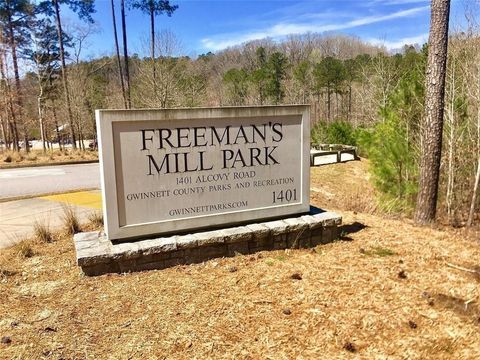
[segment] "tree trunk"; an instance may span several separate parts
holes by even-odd
[[[60,133],[58,123],[55,107],[55,103],[54,100],[51,100],[52,110],[52,114],[53,116],[56,133],[56,136],[59,147],[59,150],[62,150],[62,146]]]
[[[59,7],[58,0],[52,0],[55,10],[56,20],[57,34],[59,41],[59,48],[61,63],[62,76],[62,80],[64,91],[65,103],[66,103],[70,132],[72,143],[73,148],[76,149],[76,139],[72,112],[71,108],[70,97],[68,88],[67,71],[66,67],[65,58],[63,39],[63,34],[60,15],[60,11]]]
[[[39,95],[37,99],[37,104],[39,120],[40,131],[42,144],[43,149],[43,153],[46,153],[45,133],[43,118],[42,103],[42,95]],[[42,89],[41,92],[43,92]]]
[[[7,81],[5,80],[3,74],[4,76],[3,67],[3,49],[1,49],[0,56],[0,71],[1,75],[0,80],[0,90],[3,94],[2,100],[3,115],[0,121],[1,128],[2,132],[2,137],[6,148],[10,150],[10,144],[8,130],[9,119],[8,112],[8,105],[7,107],[8,101],[7,86],[2,84]]]
[[[150,9],[150,13],[151,43],[151,55],[152,65],[154,94],[156,99],[157,86],[156,88],[156,76],[155,55],[155,30],[154,13],[153,2],[151,2]]]
[[[431,9],[431,16],[426,76],[425,116],[423,121],[422,132],[421,155],[419,186],[415,215],[415,222],[420,225],[435,221],[442,145],[443,119],[446,65],[447,53],[450,0],[432,0]]]
[[[331,112],[331,94],[330,89],[331,88],[327,87],[327,118],[328,122],[330,122]]]
[[[116,24],[116,20],[114,4],[114,0],[111,0],[112,19],[113,23],[114,37],[116,53],[118,70],[119,74],[120,84],[121,82],[122,95],[124,103],[124,108],[127,109],[127,100],[125,91],[125,87],[123,74],[122,69],[119,48],[117,30]]]
[[[3,143],[8,150],[9,147],[8,142],[6,129],[5,127],[5,123],[3,118],[0,118],[0,127],[2,135],[2,139]],[[0,146],[1,144],[0,148],[3,148],[3,146],[1,143]]]
[[[467,222],[467,226],[469,227],[473,225],[475,209],[478,194],[480,183],[480,104],[477,103],[477,166],[475,179],[473,188],[469,214]],[[477,62],[477,100],[480,100],[480,66]]]
[[[478,161],[477,168],[474,185],[471,202],[470,206],[469,217],[468,215],[467,226],[469,227],[473,225],[476,201],[478,193],[480,182],[480,158],[479,156]]]
[[[127,36],[126,29],[126,20],[125,15],[124,0],[121,0],[121,9],[122,31],[123,45],[125,68],[125,72],[127,103],[127,107],[131,109],[131,104],[130,83],[129,69],[128,60]]]
[[[352,85],[350,82],[349,86],[348,99],[348,107],[347,120],[349,120],[351,115],[352,107]]]
[[[449,64],[451,64],[451,75],[449,79],[450,84],[449,89],[449,93],[447,93],[447,97],[449,97],[449,103],[446,109],[446,121],[449,127],[448,148],[448,160],[447,179],[446,204],[449,221],[452,222],[453,218],[452,210],[455,178],[454,166],[455,138],[455,101],[456,97],[455,70],[455,63],[452,55]]]
[[[14,68],[14,72],[16,91],[15,102],[18,108],[17,110],[20,112],[22,103],[21,102],[21,89],[19,73],[15,39],[11,14],[9,12],[8,17],[8,25],[9,31],[8,38],[9,44],[11,51],[12,60]],[[13,145],[14,150],[19,151],[19,138],[17,125],[16,121],[15,110],[12,103],[11,98],[11,87],[10,90],[10,106],[12,113],[12,119]],[[5,59],[5,67],[7,63]],[[2,71],[3,73],[3,65],[2,67]],[[4,77],[2,73],[2,79]]]
[[[23,124],[24,142],[25,150],[28,154],[30,150],[29,142],[29,139],[27,126],[25,121],[24,120]]]

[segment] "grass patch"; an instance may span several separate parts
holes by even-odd
[[[364,250],[361,252],[365,255],[369,256],[373,256],[384,257],[397,255],[398,254],[394,251],[390,249],[381,247],[374,247],[368,250]]]
[[[3,159],[4,162],[7,163],[11,163],[13,159],[11,155],[12,154],[7,154]]]
[[[67,205],[63,205],[63,212],[62,216],[63,226],[64,230],[67,235],[73,235],[76,233],[80,232],[80,222],[77,214],[75,210],[72,206]]]
[[[288,258],[282,255],[280,255],[275,258],[279,261],[286,261],[287,259]]]
[[[39,242],[44,243],[48,243],[53,242],[53,234],[50,228],[47,224],[36,221],[34,224],[34,238]]]
[[[23,164],[47,164],[61,162],[69,162],[91,160],[98,160],[98,152],[89,150],[82,151],[80,150],[70,150],[68,149],[60,151],[59,149],[43,151],[44,150],[32,149],[28,153],[21,151],[17,151],[7,150],[2,153],[0,151],[0,167],[8,168]]]
[[[29,239],[27,240],[28,239],[20,241],[17,245],[14,246],[14,250],[17,256],[18,257],[22,259],[30,258],[34,256],[36,254],[33,248],[33,241]]]
[[[103,214],[100,212],[96,211],[89,214],[88,217],[89,224],[95,228],[99,228],[103,226]]]

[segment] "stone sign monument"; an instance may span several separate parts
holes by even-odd
[[[283,106],[239,107],[154,110],[100,110],[96,112],[99,143],[105,231],[81,233],[74,236],[77,261],[86,275],[154,269],[203,261],[214,257],[231,256],[266,250],[315,246],[336,239],[341,219],[338,215],[309,206],[310,170],[310,130],[309,107],[304,105]]]
[[[309,212],[309,167],[310,133],[309,106],[286,106],[182,109],[168,110],[98,110],[96,114],[99,142],[106,233],[109,239],[115,240],[191,230]]]

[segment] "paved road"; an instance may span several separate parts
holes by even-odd
[[[74,210],[81,222],[87,222],[88,217],[91,213],[101,211],[101,195],[99,190],[92,191],[84,191],[65,194],[39,197],[12,201],[0,202],[0,249],[9,247],[14,245],[20,241],[33,235],[33,229],[36,222],[49,226],[53,230],[57,230],[63,226],[63,215],[66,206]]]
[[[63,192],[80,189],[95,188],[100,188],[100,175],[98,162],[91,164],[64,165],[26,168],[8,169],[0,169],[0,199],[4,199],[18,197],[28,195],[35,195],[59,192]]]

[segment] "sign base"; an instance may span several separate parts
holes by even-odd
[[[86,275],[91,276],[101,275],[107,273],[119,273],[157,269],[161,269],[177,265],[202,262],[214,258],[254,253],[259,251],[292,248],[307,248],[334,241],[339,235],[338,227],[342,221],[342,217],[332,212],[326,212],[311,206],[310,214],[296,217],[289,217],[284,219],[241,226],[201,232],[178,236],[163,237],[133,242],[115,244],[108,240],[104,232],[90,232],[75,234],[74,239],[77,263]]]

